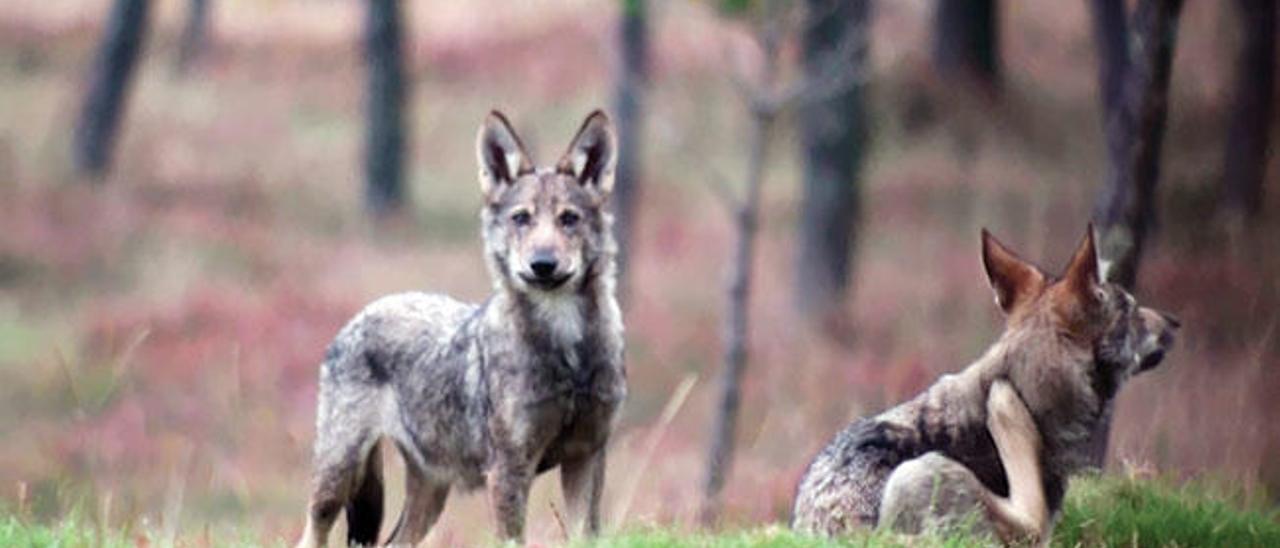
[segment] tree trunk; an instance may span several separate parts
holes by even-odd
[[[628,268],[633,238],[635,210],[638,199],[640,176],[642,121],[642,101],[648,66],[648,26],[645,0],[623,0],[621,18],[617,36],[618,40],[619,56],[615,79],[614,111],[618,135],[619,155],[615,173],[615,187],[613,199],[615,218],[614,231],[618,246],[617,268],[620,279],[618,285],[620,294],[627,295]]]
[[[106,173],[110,165],[116,139],[124,112],[127,95],[139,54],[146,39],[148,23],[149,0],[116,0],[105,25],[88,84],[88,89],[74,135],[73,155],[77,171],[96,178]]]
[[[754,249],[754,242],[758,221],[759,195],[763,178],[768,139],[775,115],[772,110],[757,110],[753,116],[747,172],[747,197],[735,213],[736,241],[727,292],[727,305],[723,337],[725,350],[718,405],[712,430],[700,520],[706,525],[714,524],[719,518],[722,508],[721,494],[731,467],[735,450],[736,426],[740,410],[742,380],[747,362],[749,297]]]
[[[1254,219],[1260,211],[1273,107],[1275,60],[1276,4],[1273,0],[1237,0],[1244,41],[1236,61],[1235,85],[1232,103],[1233,107],[1224,157],[1224,207],[1233,217],[1246,221]]]
[[[800,208],[798,257],[794,293],[796,307],[803,315],[826,320],[834,317],[841,309],[849,282],[860,202],[857,174],[862,162],[868,132],[865,105],[865,87],[859,78],[835,92],[801,103],[798,115],[799,135],[803,165],[803,195]],[[819,86],[837,76],[862,73],[867,60],[869,11],[869,0],[809,0],[803,43],[803,65],[806,82]]]
[[[990,87],[998,87],[1000,78],[998,11],[996,0],[937,0],[935,19],[934,63],[940,75]]]
[[[1091,0],[1091,10],[1093,30],[1097,50],[1099,91],[1103,117],[1104,133],[1107,139],[1108,153],[1114,156],[1112,138],[1121,135],[1111,129],[1111,124],[1121,122],[1120,114],[1124,91],[1124,79],[1128,69],[1129,60],[1128,43],[1128,24],[1123,0]]]
[[[1168,94],[1181,0],[1140,0],[1133,18],[1131,43],[1119,101],[1115,106],[1117,112],[1105,113],[1108,155],[1105,184],[1095,206],[1094,219],[1100,241],[1100,254],[1110,265],[1107,271],[1108,279],[1131,290],[1135,287],[1138,268],[1147,234],[1154,222],[1154,195],[1159,176],[1159,161],[1168,105]],[[1105,463],[1111,421],[1109,408],[1090,440],[1092,461],[1100,467]],[[1095,15],[1095,23],[1103,18]]]
[[[365,154],[366,180],[366,207],[376,217],[381,217],[401,207],[404,201],[403,176],[403,151],[405,139],[402,114],[405,92],[399,0],[368,0],[365,52],[368,73],[367,102],[367,138]]]
[[[781,2],[766,3],[767,13],[760,34],[765,66],[757,89],[745,91],[756,96],[747,97],[751,115],[745,197],[734,211],[736,242],[728,284],[723,336],[724,362],[720,384],[719,404],[715,411],[707,460],[702,504],[699,519],[705,525],[713,525],[720,517],[723,505],[721,494],[732,465],[736,443],[736,429],[741,403],[741,386],[748,358],[748,313],[755,239],[758,223],[758,213],[770,135],[781,104],[771,98],[778,72],[780,34],[779,13]]]
[[[209,8],[209,0],[189,0],[187,18],[180,38],[178,54],[174,66],[175,73],[179,75],[185,75],[200,55],[205,50],[207,32]]]

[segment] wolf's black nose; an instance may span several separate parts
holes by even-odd
[[[556,271],[558,264],[555,258],[543,256],[541,257],[535,257],[530,264],[530,268],[537,277],[544,278],[551,277]]]

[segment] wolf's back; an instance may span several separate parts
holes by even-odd
[[[405,374],[418,358],[435,354],[447,346],[468,317],[475,313],[477,307],[442,295],[413,292],[396,294],[381,298],[367,306],[343,327],[328,348],[322,368],[321,381],[322,388],[328,384],[345,384],[380,385]]]

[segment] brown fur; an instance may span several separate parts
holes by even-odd
[[[1134,374],[1157,365],[1171,345],[1178,323],[1169,316],[1137,305],[1124,289],[1104,281],[1090,229],[1060,278],[1053,278],[1016,255],[984,230],[982,260],[1000,308],[1006,313],[1006,331],[987,353],[958,374],[944,376],[922,394],[877,416],[854,422],[814,459],[798,487],[792,526],[809,532],[836,535],[855,527],[883,524],[885,505],[914,516],[913,523],[947,523],[976,510],[986,527],[1007,541],[1024,537],[1045,538],[1063,497],[1068,477],[1086,464],[1086,441],[1121,384]],[[917,503],[941,482],[954,495],[955,505],[921,509]],[[1007,384],[1011,390],[993,390],[993,385]],[[1024,410],[1031,421],[1015,420]]]

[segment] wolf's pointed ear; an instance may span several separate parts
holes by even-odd
[[[985,270],[996,297],[996,302],[1003,312],[1008,314],[1035,297],[1045,284],[1045,276],[1033,265],[1023,260],[1003,245],[985,229],[982,229],[982,257]]]
[[[1065,270],[1063,276],[1063,282],[1069,285],[1079,296],[1092,296],[1092,288],[1103,283],[1101,267],[1095,243],[1095,233],[1092,223],[1090,223],[1082,240]]]
[[[614,170],[616,162],[616,140],[613,126],[608,117],[603,111],[597,110],[589,114],[564,155],[557,164],[557,171],[572,176],[585,187],[594,188],[601,198],[607,197],[612,189],[614,181]]]
[[[507,119],[501,112],[494,110],[486,117],[478,132],[476,150],[480,170],[479,177],[482,191],[488,199],[493,200],[502,189],[511,184],[520,176],[533,171],[533,167],[522,143]]]

